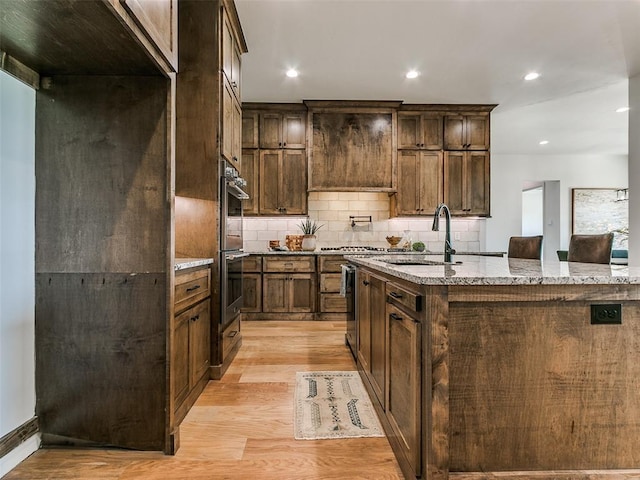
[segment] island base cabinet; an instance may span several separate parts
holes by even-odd
[[[387,309],[389,327],[387,372],[388,380],[388,396],[386,414],[392,429],[392,436],[417,478],[421,472],[421,360],[421,324],[394,306],[388,304]]]

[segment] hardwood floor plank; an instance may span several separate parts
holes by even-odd
[[[297,371],[355,370],[356,366],[344,342],[345,322],[252,321],[242,323],[243,345],[223,379],[210,382],[180,426],[180,448],[175,456],[165,456],[160,453],[116,450],[41,449],[23,462],[6,476],[6,480],[86,480],[183,480],[251,479],[272,480],[334,480],[357,479],[397,480],[403,477],[386,438],[366,438],[335,440],[295,440],[293,424],[295,377]]]

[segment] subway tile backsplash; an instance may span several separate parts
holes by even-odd
[[[350,245],[363,245],[381,247],[388,247],[385,237],[389,235],[403,236],[405,230],[410,230],[413,241],[423,241],[431,251],[442,251],[444,240],[444,222],[441,223],[442,232],[435,232],[431,230],[433,218],[429,216],[418,219],[409,217],[389,218],[389,195],[383,192],[310,192],[308,199],[309,217],[325,225],[317,233],[317,248]],[[298,224],[306,217],[301,216],[276,217],[244,217],[244,251],[257,252],[268,250],[268,240],[280,240],[281,245],[285,245],[285,236],[289,234],[301,234]],[[481,240],[484,236],[484,219],[454,219],[451,226],[453,247],[459,251],[481,251]],[[359,224],[353,229],[348,218],[357,215],[372,216],[371,224]]]

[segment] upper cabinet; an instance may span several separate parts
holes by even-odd
[[[406,112],[400,111],[398,114],[398,149],[411,149],[442,150],[443,146],[443,115],[439,113],[423,112],[416,111]]]
[[[432,216],[436,208],[443,200],[443,156],[441,151],[427,151],[403,150],[398,152],[398,190],[392,200],[392,216],[419,215],[425,215]]]
[[[241,64],[240,55],[246,48],[241,30],[232,19],[237,17],[233,2],[222,1],[224,7],[221,12],[220,27],[221,32],[220,45],[220,80],[222,104],[221,149],[222,156],[239,171],[241,171],[242,145],[242,126],[243,122],[242,115],[240,82],[241,74]]]
[[[178,22],[177,17],[178,5],[177,7],[178,0],[109,0],[113,3],[119,1],[131,15],[132,18],[171,66],[176,70],[178,66],[177,39],[177,30]]]
[[[306,146],[306,112],[301,112],[264,112],[260,114],[260,148],[269,149],[304,149]]]
[[[222,54],[222,70],[237,100],[240,101],[241,95],[241,54],[238,40],[236,38],[229,16],[226,11],[222,17],[222,46],[221,50]]]
[[[488,216],[490,211],[489,207],[490,193],[489,187],[490,181],[490,171],[489,152],[483,151],[470,151],[466,152],[454,151],[447,151],[444,157],[444,201],[450,209],[452,215],[465,216]]]
[[[463,114],[447,114],[444,118],[444,150],[489,150],[490,142],[490,121],[489,113],[480,112],[482,113]]]

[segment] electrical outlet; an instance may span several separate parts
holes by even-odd
[[[591,324],[622,324],[622,304],[591,304]]]

